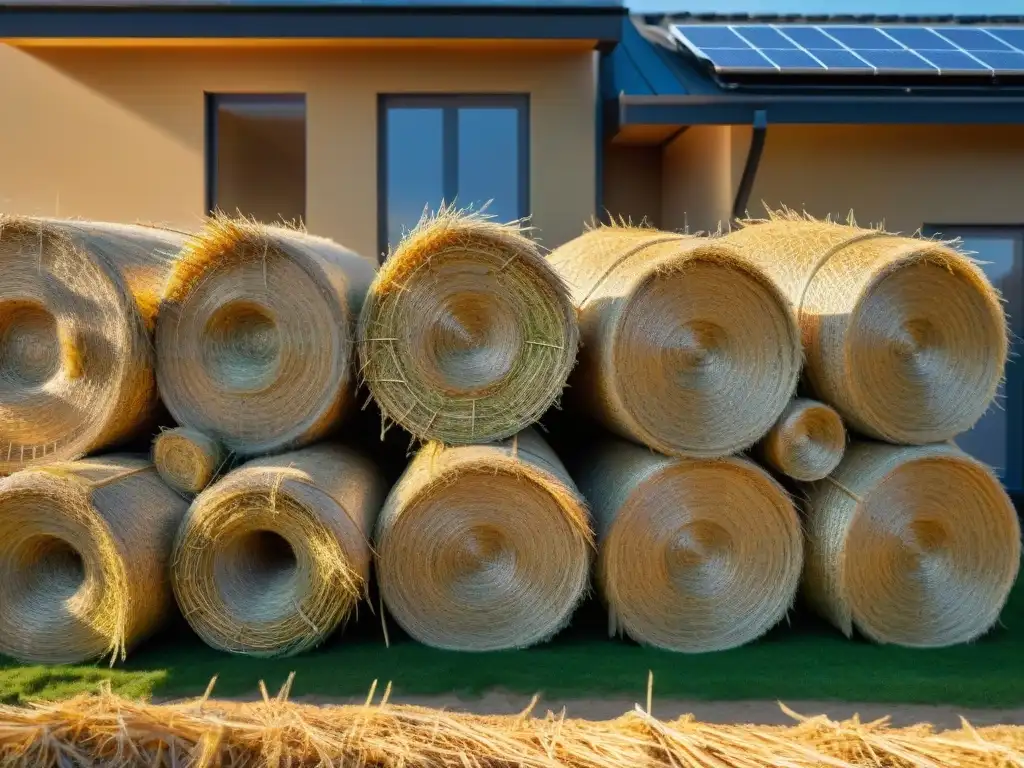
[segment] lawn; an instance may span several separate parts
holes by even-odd
[[[864,702],[953,704],[968,707],[1008,707],[1024,705],[1024,588],[1017,587],[1003,615],[1002,625],[976,644],[939,650],[915,650],[877,646],[858,639],[848,640],[837,631],[798,610],[788,625],[781,626],[757,643],[727,652],[690,657],[642,648],[630,642],[605,638],[605,618],[596,602],[583,606],[572,626],[549,644],[525,651],[473,654],[436,651],[413,642],[389,622],[390,648],[385,648],[379,617],[364,609],[358,622],[317,651],[287,660],[256,660],[219,653],[206,647],[182,624],[175,625],[131,654],[126,662],[109,669],[106,663],[60,667],[26,667],[0,657],[0,701],[8,703],[57,698],[95,689],[102,680],[110,679],[115,690],[130,696],[173,698],[201,695],[213,675],[219,676],[215,692],[222,696],[256,695],[261,678],[274,691],[293,670],[297,673],[293,693],[345,698],[365,696],[373,679],[393,681],[395,693],[427,695],[456,692],[468,697],[494,688],[528,694],[539,692],[550,698],[597,698],[619,694],[643,698],[648,671],[653,671],[655,697],[725,700],[748,699],[831,699]]]

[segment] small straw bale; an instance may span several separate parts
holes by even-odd
[[[734,453],[750,447],[769,430],[795,392],[801,365],[800,334],[784,297],[769,279],[719,240],[626,226],[600,226],[554,250],[549,261],[569,285],[579,313],[582,341],[580,363],[571,380],[570,397],[612,431],[666,454],[711,458]]]
[[[754,222],[724,237],[721,242],[738,249],[777,281],[793,305],[802,328],[807,380],[812,394],[837,409],[849,427],[865,435],[893,443],[922,444],[945,441],[972,427],[990,406],[1002,378],[1008,350],[1006,322],[1000,298],[978,265],[945,243],[854,226],[818,221],[784,211],[763,222]]]
[[[0,475],[29,466],[71,460],[136,438],[153,426],[158,407],[151,334],[160,295],[172,258],[185,239],[182,234],[149,227],[0,215]]]
[[[436,440],[449,445],[489,442],[507,438],[537,421],[559,396],[575,362],[578,340],[576,316],[565,288],[536,245],[514,225],[501,225],[478,213],[466,213],[447,208],[432,217],[424,217],[385,262],[371,288],[361,314],[358,334],[363,377],[386,419],[397,423],[420,440]]]
[[[0,653],[27,663],[58,664],[82,663],[110,653],[112,663],[161,626],[175,607],[167,572],[174,535],[188,504],[161,481],[152,463],[144,456],[114,454],[85,460],[32,467],[0,480]]]
[[[949,443],[918,447],[902,447],[866,442],[852,444],[837,469],[823,481],[807,486],[807,521],[808,551],[803,582],[805,595],[812,607],[850,637],[855,629],[873,641],[915,647],[941,647],[970,641],[986,633],[997,621],[1017,575],[1021,553],[1021,527],[1012,502],[990,470]]]
[[[209,645],[220,650],[260,657],[291,656],[320,644],[353,614],[366,589],[371,561],[369,538],[386,491],[377,467],[350,448],[322,444],[290,453],[249,461],[231,472],[197,496],[179,530],[173,551],[172,582],[180,609],[196,633]]]
[[[218,441],[196,430],[184,427],[163,430],[155,439],[152,448],[153,461],[162,479],[173,489],[184,494],[196,494],[206,488],[225,467],[228,457]]]
[[[547,640],[568,624],[573,611],[587,590],[593,537],[585,504],[556,454],[532,429],[493,445],[444,448],[433,442],[421,448],[389,495],[377,524],[376,573],[383,601],[398,623],[414,638],[433,647],[451,650],[484,651],[527,647]]]
[[[807,398],[796,398],[790,404],[756,450],[757,457],[777,472],[799,481],[814,481],[821,480],[833,471],[842,459],[846,446],[846,432],[841,418],[837,412],[826,404]]]
[[[803,539],[799,518],[790,497],[764,470],[745,458],[701,459],[663,457],[626,441],[609,440],[576,457],[574,476],[591,505],[599,540],[596,581],[609,610],[609,633],[624,632],[639,643],[674,651],[697,653],[735,648],[759,637],[783,619],[795,600],[803,562]]]
[[[204,228],[180,252],[164,295],[156,336],[159,390],[175,421],[219,440],[229,452],[243,457],[273,453],[310,444],[330,432],[353,404],[356,382],[354,347],[355,322],[374,269],[369,261],[331,241],[294,229],[217,216],[210,218]]]

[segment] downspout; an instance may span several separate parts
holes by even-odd
[[[746,162],[737,191],[732,211],[732,223],[746,217],[749,200],[762,156],[767,132],[767,114],[765,109],[755,110],[754,116],[752,137]]]

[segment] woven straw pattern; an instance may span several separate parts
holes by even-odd
[[[771,468],[791,478],[801,481],[814,481],[822,479],[831,473],[842,459],[846,446],[846,432],[841,418],[835,410],[821,402],[806,398],[795,398],[757,448],[757,456]]]
[[[86,460],[35,467],[0,480],[0,652],[25,662],[50,664],[79,663],[110,653],[111,663],[158,628],[174,608],[167,572],[172,540],[188,504],[161,482],[152,464],[144,456],[112,455]]]
[[[393,618],[412,636],[427,645],[450,650],[482,651],[526,647],[547,640],[564,627],[587,588],[592,536],[585,505],[557,456],[537,434],[529,429],[511,440],[496,445],[443,448],[431,443],[420,450],[390,494],[379,519],[376,533],[377,575],[382,597]]]
[[[151,426],[158,401],[154,377],[150,332],[168,268],[184,236],[149,227],[0,216],[0,394],[0,475],[28,466],[73,459],[135,437]]]
[[[793,395],[800,372],[801,356],[799,332],[783,297],[771,282],[719,241],[638,228],[612,226],[593,229],[553,251],[550,261],[570,287],[579,312],[583,343],[569,393],[586,411],[619,435],[643,443],[665,454],[716,457],[746,449],[766,433]]]
[[[295,230],[215,216],[180,252],[165,294],[156,334],[159,391],[176,421],[218,439],[233,454],[251,456],[304,446],[329,433],[353,402],[356,382],[353,342],[355,320],[374,270],[368,261],[333,242]]]
[[[980,269],[969,259],[942,243],[807,219],[786,212],[766,222],[752,224],[724,237],[722,243],[737,248],[774,278],[797,309],[802,328],[807,377],[814,395],[836,408],[851,427],[866,435],[895,443],[920,444],[945,441],[973,426],[993,401],[1008,356],[1005,316],[998,296]]]
[[[281,455],[253,460],[232,471],[195,498],[175,540],[172,581],[180,609],[196,633],[213,648],[264,657],[294,655],[320,643],[351,615],[365,592],[371,560],[369,537],[384,496],[383,480],[371,462],[348,448],[324,444]]]
[[[579,457],[576,481],[591,504],[599,539],[597,582],[609,609],[610,631],[622,631],[639,642],[664,649],[693,653],[729,649],[756,639],[781,620],[794,602],[803,562],[803,541],[797,512],[784,490],[763,470],[740,456],[711,460],[662,457],[627,442],[613,440],[595,447],[593,452]]]
[[[1016,577],[1021,554],[1021,529],[1013,504],[989,469],[949,444],[915,447],[898,447],[872,443],[852,444],[836,471],[827,479],[808,487],[807,518],[808,549],[803,591],[814,608],[849,636],[855,627],[873,641],[918,647],[938,647],[967,642],[984,634],[996,622]]]
[[[560,395],[575,360],[578,343],[577,320],[566,290],[537,247],[514,226],[494,223],[483,217],[444,210],[433,218],[425,219],[402,242],[381,269],[368,294],[360,320],[359,339],[363,376],[384,415],[420,439],[452,444],[483,443],[510,437],[539,419]]]
[[[162,431],[154,441],[152,451],[154,464],[164,482],[179,493],[195,494],[207,487],[226,464],[227,457],[221,445],[212,438],[189,428],[180,427]]]

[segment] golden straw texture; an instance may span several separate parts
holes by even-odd
[[[0,472],[5,475],[27,466],[73,459],[137,437],[152,425],[158,403],[150,332],[167,271],[185,236],[156,228],[0,215]]]
[[[108,693],[27,707],[0,706],[0,763],[11,768],[63,768],[70,765],[127,765],[235,768],[332,765],[359,768],[627,768],[760,768],[764,766],[800,768],[1002,768],[1024,764],[1024,728],[1017,726],[970,727],[965,721],[961,729],[937,732],[928,724],[896,729],[885,719],[873,722],[834,721],[824,716],[805,718],[783,709],[798,721],[791,727],[706,724],[686,715],[674,721],[660,721],[639,707],[612,721],[587,721],[551,714],[536,718],[530,709],[514,716],[482,716],[388,703],[372,704],[373,689],[365,705],[315,706],[288,702],[287,686],[277,696],[250,703],[203,699],[159,705],[121,699]]]
[[[376,572],[383,600],[396,621],[412,636],[425,644],[444,649],[478,651],[526,647],[547,640],[565,626],[587,589],[592,539],[587,511],[567,472],[548,445],[530,429],[512,439],[495,445],[440,448],[435,442],[421,449],[390,493],[377,524]]]
[[[941,242],[812,220],[785,211],[766,222],[754,223],[724,237],[721,243],[737,248],[776,280],[797,310],[802,328],[807,377],[814,395],[837,409],[850,427],[869,436],[895,443],[920,444],[945,441],[973,426],[993,401],[1007,358],[1007,335],[1001,301],[983,273],[972,261]]]
[[[370,262],[333,242],[301,231],[216,216],[181,251],[165,293],[156,335],[159,392],[177,422],[220,440],[234,455],[253,456],[304,446],[329,433],[353,402],[356,380],[353,338],[356,318],[374,270]]]
[[[397,423],[418,438],[450,444],[482,443],[507,438],[537,421],[559,396],[575,361],[579,328],[566,290],[535,244],[514,226],[495,223],[480,215],[469,215],[446,209],[433,218],[425,218],[388,258],[369,291],[359,323],[359,342],[363,377],[386,418]]]
[[[623,631],[638,642],[670,650],[694,653],[730,649],[754,640],[782,619],[794,602],[803,562],[803,538],[797,513],[788,495],[765,471],[739,456],[715,460],[662,457],[625,441],[611,440],[576,458],[574,476],[590,503],[599,538],[597,582],[609,610],[609,627],[612,632]]]
[[[195,494],[207,487],[226,465],[227,457],[221,445],[214,439],[196,430],[182,427],[162,431],[154,441],[152,451],[154,463],[162,479],[173,489],[181,493]]]
[[[110,653],[111,663],[158,628],[173,610],[174,601],[167,573],[174,534],[188,504],[162,482],[148,458],[129,455],[110,455],[73,462],[49,464],[25,470],[0,481],[0,651],[24,662],[49,664],[80,663]]]
[[[822,479],[832,472],[842,459],[846,446],[846,432],[841,418],[835,410],[821,402],[805,398],[796,398],[787,407],[777,422],[758,446],[756,453],[761,460],[773,469],[787,476],[800,481],[814,481]]]
[[[294,655],[321,643],[352,613],[365,592],[371,560],[369,537],[384,496],[383,480],[372,463],[349,448],[323,444],[291,453],[249,461],[198,495],[181,527],[175,544],[172,581],[180,609],[196,633],[213,648],[263,657]]]
[[[572,378],[569,396],[616,433],[670,455],[722,456],[748,448],[768,431],[795,392],[801,364],[800,338],[796,323],[784,299],[772,282],[719,241],[641,228],[603,225],[554,250],[549,260],[569,286],[579,311],[582,341],[579,366]]]
[[[984,634],[996,622],[1017,575],[1021,553],[1021,529],[1013,504],[989,469],[948,443],[915,448],[866,443],[853,443],[836,471],[828,478],[808,488],[807,515],[808,548],[803,591],[814,608],[850,637],[855,629],[873,641],[917,647],[941,647],[970,641]]]

